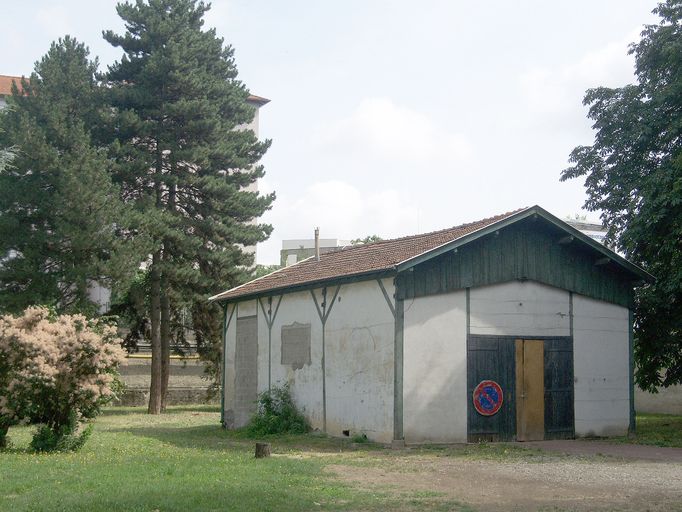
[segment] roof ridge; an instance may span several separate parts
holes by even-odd
[[[457,230],[480,224],[489,224],[496,219],[500,219],[505,218],[519,212],[527,209],[527,207],[523,207],[515,210],[485,218],[457,225],[428,232],[389,239],[380,241],[375,243],[398,241],[409,239],[415,239],[419,238],[447,232],[448,231]]]

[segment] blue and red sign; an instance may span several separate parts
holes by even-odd
[[[497,382],[490,380],[484,380],[479,383],[474,390],[473,395],[473,403],[475,408],[478,413],[484,416],[491,416],[497,413],[500,409],[503,403],[503,393],[501,387]]]

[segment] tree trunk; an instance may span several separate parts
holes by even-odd
[[[162,402],[162,361],[160,329],[161,311],[161,278],[159,266],[161,257],[161,251],[157,250],[152,257],[152,265],[150,275],[151,283],[151,291],[150,302],[151,310],[150,314],[151,326],[151,348],[152,354],[150,390],[148,410],[148,414],[160,414]]]
[[[171,312],[169,293],[167,281],[162,278],[161,295],[160,337],[161,351],[161,410],[165,411],[167,403],[167,395],[170,371],[170,334]]]
[[[168,280],[165,276],[162,280],[161,295],[161,329],[162,381],[161,407],[164,412],[167,404],[167,395],[170,372],[171,311],[170,293]],[[172,213],[175,209],[176,199],[176,185],[171,182],[168,189],[168,200],[167,207]],[[165,241],[164,246],[163,258],[166,265],[171,257],[170,242]],[[171,153],[171,175],[173,176],[176,171],[176,166],[173,155]]]

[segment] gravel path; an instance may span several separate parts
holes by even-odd
[[[466,504],[480,511],[520,511],[555,510],[590,511],[594,510],[645,511],[682,511],[682,465],[674,462],[659,462],[622,460],[605,457],[551,457],[542,462],[526,461],[474,461],[453,457],[411,456],[398,459],[392,467],[357,467],[337,464],[326,467],[339,478],[355,486],[398,493],[426,491],[441,493],[446,497]]]
[[[649,461],[682,463],[682,448],[661,447],[646,445],[620,444],[599,441],[577,440],[558,440],[554,441],[543,441],[519,443],[514,443],[520,447],[540,449],[546,451],[576,455],[603,455],[622,458]]]

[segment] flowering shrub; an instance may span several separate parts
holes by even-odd
[[[19,423],[41,424],[32,444],[38,450],[78,448],[87,436],[87,432],[80,441],[69,441],[83,421],[95,417],[100,411],[102,406],[112,398],[112,390],[118,365],[123,361],[125,353],[120,346],[115,327],[78,315],[53,315],[45,307],[29,307],[20,317],[0,316],[0,446],[4,443],[8,428]]]

